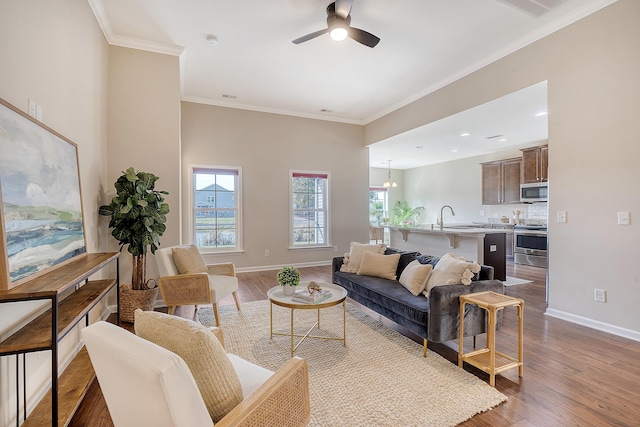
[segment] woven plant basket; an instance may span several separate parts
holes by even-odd
[[[139,308],[144,311],[148,311],[153,310],[158,291],[158,287],[144,290],[132,290],[130,285],[122,285],[120,288],[120,321],[132,323],[134,322],[134,313],[137,308]]]

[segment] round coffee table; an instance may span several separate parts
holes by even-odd
[[[314,338],[328,340],[338,340],[343,342],[343,346],[346,346],[346,303],[347,291],[340,286],[334,284],[317,282],[321,289],[326,289],[331,291],[331,297],[318,303],[305,303],[292,301],[292,296],[285,296],[281,285],[272,288],[267,292],[267,296],[270,302],[270,340],[275,335],[286,336],[290,336],[291,345],[290,349],[292,358],[295,351],[306,338]],[[320,329],[320,309],[331,307],[341,304],[343,305],[343,337],[330,337],[326,336],[310,335],[312,331],[316,328]],[[307,310],[313,309],[317,310],[317,320],[313,326],[303,335],[294,333],[294,310]],[[290,334],[273,332],[273,304],[290,309]],[[294,290],[306,289],[308,282],[301,282]],[[294,342],[294,337],[301,337],[300,341],[296,345]]]

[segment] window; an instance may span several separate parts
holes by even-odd
[[[291,246],[297,248],[329,245],[328,231],[329,227],[328,206],[328,173],[316,172],[303,172],[291,172]]]
[[[222,167],[201,167],[191,166],[192,195],[193,199],[192,234],[195,245],[204,250],[216,251],[241,250],[241,238],[240,193],[241,189],[240,182],[240,168]]]
[[[369,220],[371,224],[378,225],[382,222],[386,222],[383,220],[388,217],[388,202],[387,195],[388,193],[386,188],[379,188],[369,188]]]

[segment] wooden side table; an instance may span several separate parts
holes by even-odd
[[[519,377],[523,377],[523,320],[524,300],[490,291],[462,295],[459,297],[460,305],[459,344],[458,365],[462,368],[465,361],[466,362],[489,374],[491,386],[495,386],[495,375],[506,370],[518,367],[519,371]],[[487,311],[487,347],[470,352],[465,354],[463,346],[464,309],[466,304],[473,304]],[[516,307],[519,322],[518,343],[518,359],[496,351],[495,340],[497,313],[506,307]]]

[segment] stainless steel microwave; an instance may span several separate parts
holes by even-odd
[[[521,184],[520,195],[520,201],[525,203],[540,202],[547,202],[548,198],[548,182],[540,182],[542,183],[537,183]]]

